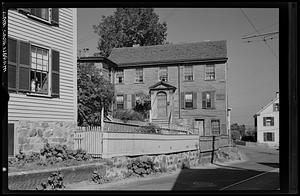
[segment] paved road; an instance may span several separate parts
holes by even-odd
[[[224,190],[222,191],[231,190],[279,190],[279,152],[274,149],[269,149],[261,147],[238,147],[243,151],[247,160],[229,163],[218,163],[197,168],[181,170],[171,174],[165,174],[159,177],[155,177],[134,179],[107,184],[97,185],[78,185],[76,189],[93,190],[163,190]]]

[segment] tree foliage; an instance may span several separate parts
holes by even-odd
[[[143,46],[155,45],[164,44],[166,39],[167,33],[167,24],[164,22],[159,24],[159,16],[155,13],[153,8],[117,8],[113,15],[107,16],[103,16],[99,24],[97,25],[93,25],[94,31],[99,35],[98,48],[103,56],[107,57],[110,53],[112,48],[125,47],[131,47],[136,44]]]
[[[114,97],[114,87],[105,77],[100,75],[100,70],[93,65],[95,64],[78,64],[77,89],[78,87],[78,125],[82,126],[93,125],[99,125],[101,120],[101,112],[102,104],[104,107],[104,115],[107,115]]]
[[[245,135],[245,125],[240,125],[237,123],[235,123],[231,125],[231,134],[233,139],[240,139],[241,137]]]
[[[135,111],[140,113],[145,117],[143,118],[148,118],[149,112],[150,109],[151,111],[151,99],[150,95],[147,95],[143,93],[141,93],[137,95],[141,98],[140,99],[136,101],[136,104],[134,108]]]

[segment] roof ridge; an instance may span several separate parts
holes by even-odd
[[[207,43],[223,42],[225,42],[228,40],[216,40],[214,41],[208,41],[196,42],[180,43],[172,44],[174,43],[166,44],[152,45],[144,46],[132,47],[134,46],[130,47],[124,47],[114,48],[111,50],[122,49],[134,49],[147,48],[156,47],[171,46],[175,46],[190,45],[194,44]]]

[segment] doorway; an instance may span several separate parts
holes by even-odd
[[[157,103],[158,117],[166,117],[167,115],[167,97],[166,93],[162,92],[158,92],[160,93],[157,93]]]
[[[205,120],[203,119],[195,119],[195,128],[199,130],[198,131],[199,136],[205,136]]]

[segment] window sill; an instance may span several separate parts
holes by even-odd
[[[27,14],[27,18],[28,17],[35,20],[43,23],[51,26],[59,26],[53,23],[49,20],[46,20],[35,16],[31,14]]]
[[[193,110],[198,108],[182,108],[185,110]]]
[[[205,81],[216,81],[216,79],[205,79]]]
[[[143,82],[134,82],[134,84],[146,84]]]
[[[203,108],[201,109],[208,110],[216,110],[216,108]]]
[[[43,94],[30,93],[26,93],[27,96],[38,97],[52,98],[54,98],[52,96]]]
[[[125,83],[115,83],[115,85],[125,85]]]
[[[194,80],[183,80],[183,82],[194,82]]]

